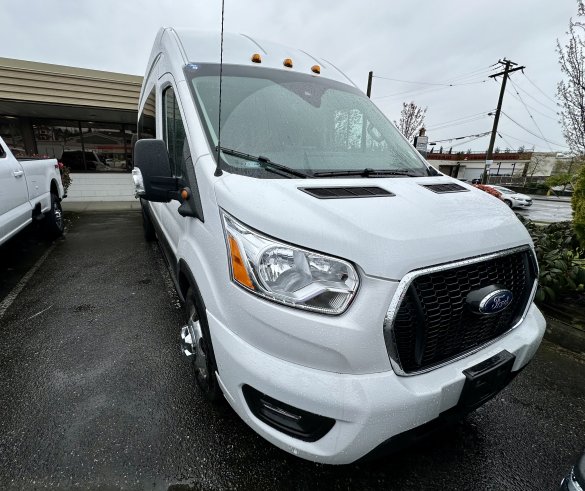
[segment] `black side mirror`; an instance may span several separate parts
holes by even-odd
[[[166,144],[163,140],[155,139],[141,139],[136,142],[134,149],[134,158],[135,168],[132,172],[137,196],[149,201],[160,202],[168,202],[174,199],[179,199],[179,189],[180,185],[177,179],[172,176]]]

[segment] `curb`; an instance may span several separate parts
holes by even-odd
[[[548,201],[558,203],[571,203],[571,198],[563,197],[558,198],[556,197],[550,197],[535,195],[529,195],[532,199],[534,201]]]
[[[62,203],[63,212],[79,212],[102,211],[139,211],[141,206],[139,200],[125,201],[112,201],[90,202],[86,201],[72,202],[65,200]]]
[[[564,348],[574,352],[584,354],[585,352],[585,331],[560,320],[547,313],[543,313],[547,322],[546,330],[544,336],[548,340]]]

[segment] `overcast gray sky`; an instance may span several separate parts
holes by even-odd
[[[495,142],[500,148],[524,146],[544,151],[562,151],[564,144],[554,102],[557,83],[561,77],[555,49],[556,38],[564,39],[570,17],[576,14],[576,0],[450,0],[413,2],[405,0],[300,0],[286,2],[271,0],[225,0],[225,29],[297,47],[332,61],[365,91],[368,70],[383,78],[374,78],[372,98],[390,119],[398,120],[402,101],[412,101],[428,108],[426,123],[431,141],[482,133],[491,130],[492,120],[487,114],[497,106],[499,84],[488,78],[490,66],[505,57],[526,67],[525,74],[518,72],[511,76],[521,98],[510,84],[504,101],[504,112],[527,130],[520,127],[505,116],[500,120],[500,131],[506,142],[499,138]],[[221,0],[1,0],[0,56],[143,75],[156,32],[161,26],[184,27],[208,30],[220,30]],[[465,140],[438,143],[446,148],[459,143],[453,150],[484,150],[488,144],[488,137],[469,142]],[[529,115],[520,98],[528,105]],[[398,82],[386,78],[410,81]],[[552,143],[543,141],[541,134]]]

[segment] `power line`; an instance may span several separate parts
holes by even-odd
[[[468,72],[464,72],[463,74],[455,75],[454,77],[450,77],[444,80],[436,83],[449,84],[455,81],[468,78],[479,77],[482,72],[488,73],[491,69],[491,67],[485,68],[487,67],[483,66]],[[393,78],[390,78],[394,75],[384,73],[374,76],[378,78],[393,80],[397,80]],[[410,81],[404,81],[408,83]]]
[[[451,148],[453,148],[471,143],[472,142],[482,138],[488,135],[491,132],[487,132],[487,133],[481,135],[470,139],[464,142],[462,142],[451,145]]]
[[[504,138],[500,132],[497,132],[498,136],[507,144],[508,148],[512,149],[514,146],[505,138]]]
[[[540,92],[548,99],[554,103],[556,105],[559,103],[549,96],[542,90],[525,74],[524,75],[529,82],[530,83]]]
[[[516,121],[503,111],[502,110],[502,114],[503,114],[511,121],[528,133],[537,138],[545,141],[554,145],[565,148],[569,148],[568,146],[549,140],[538,135],[529,130],[521,124]]]
[[[380,76],[374,75],[374,78],[380,79],[397,82],[413,84],[421,85],[444,86],[450,87],[457,86],[466,85],[470,85],[487,82],[483,80],[475,82],[453,83],[440,83],[434,82],[414,81],[399,79]]]
[[[477,116],[481,116],[488,115],[489,111],[483,111],[481,112],[466,116],[464,116],[443,122],[432,125],[429,127],[427,127],[427,131],[429,129],[435,129],[440,126],[442,126],[446,124],[455,122],[460,121],[466,119],[472,118]]]
[[[446,89],[452,87],[467,85],[474,85],[486,82],[484,81],[480,82],[474,82],[462,84],[448,85],[443,85],[436,87],[415,88],[404,91],[391,94],[381,95],[383,96],[370,97],[373,99],[379,99],[392,98],[405,95],[406,94],[410,94],[408,97],[418,96],[432,92]],[[379,77],[374,76],[375,79]]]
[[[417,96],[428,93],[446,89],[450,87],[441,86],[443,87],[436,87],[421,89],[413,89],[405,91],[392,94],[384,95],[382,96],[372,97],[372,99],[378,99],[391,98],[404,95],[405,94],[411,94],[411,96],[415,94]]]
[[[517,90],[516,91],[516,92],[520,100],[524,106],[532,121],[535,126],[542,137],[547,143],[552,153],[554,151],[553,150],[548,141],[546,140],[542,131],[536,122],[527,106]],[[510,81],[515,90],[516,86],[512,80],[510,80]]]
[[[488,131],[482,133],[457,137],[439,140],[433,140],[433,143],[448,142],[464,139],[468,138],[477,137],[477,138],[482,137],[490,133],[490,131]]]
[[[523,88],[519,86],[518,87],[519,91],[520,90],[526,95],[532,99],[540,105],[556,114],[558,109],[554,109],[549,106],[550,105],[545,104],[535,97],[528,92]]]
[[[520,142],[531,145],[534,147],[535,146],[534,142],[521,139],[506,133],[501,133],[509,138],[511,138]]]
[[[526,106],[530,108],[537,113],[545,117],[554,121],[558,121],[557,118],[554,118],[544,113],[525,102],[518,96],[507,89],[505,90],[513,97],[517,100],[524,103],[525,105]]]
[[[464,74],[450,78],[446,80],[451,82],[465,79],[472,78],[480,76],[484,76],[488,74],[489,72],[493,70],[493,65],[489,67],[477,70]]]
[[[487,117],[487,112],[486,114],[472,118],[469,118],[458,122],[454,122],[433,127],[425,128],[429,131],[437,131],[456,126],[458,126],[475,122],[483,119]]]
[[[409,83],[419,85],[429,85],[442,87],[455,86],[472,85],[481,83],[485,83],[486,80],[468,80],[465,82],[460,82],[454,83],[455,81],[460,80],[473,79],[478,77],[483,79],[490,72],[491,68],[480,67],[482,68],[458,75],[450,79],[439,82],[415,81],[399,79],[394,78],[387,74],[373,75],[373,72],[369,72],[368,83],[368,91],[370,96],[371,90],[371,80],[374,78],[402,83]],[[389,98],[412,93],[419,91],[417,88],[392,94],[374,97],[371,99]]]

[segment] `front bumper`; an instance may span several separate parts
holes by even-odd
[[[235,334],[208,312],[208,318],[219,374],[219,381],[226,398],[242,419],[258,433],[273,444],[288,452],[306,459],[331,464],[347,464],[359,459],[392,437],[434,420],[458,403],[465,380],[463,371],[504,350],[508,351],[516,356],[512,371],[516,372],[525,366],[537,350],[545,330],[545,320],[533,304],[522,324],[500,340],[465,358],[424,374],[402,378],[391,371],[359,375],[343,374],[310,368],[277,358],[253,347]],[[244,385],[248,385],[272,398],[308,412],[334,419],[336,424],[321,438],[313,442],[303,441],[278,431],[254,416],[246,402],[243,392]]]
[[[585,452],[580,458],[577,463],[569,473],[563,480],[561,484],[561,491],[583,491],[585,488]]]

